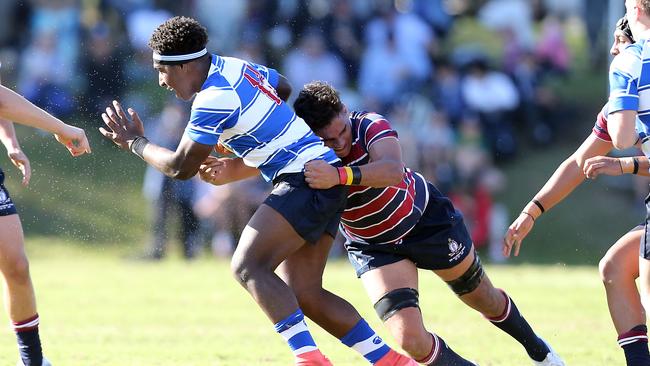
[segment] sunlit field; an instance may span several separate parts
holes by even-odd
[[[21,211],[41,318],[41,333],[46,355],[57,366],[283,365],[291,365],[292,358],[287,346],[249,296],[230,277],[227,261],[204,258],[186,264],[175,255],[159,264],[124,259],[141,251],[150,229],[140,185],[145,164],[127,154],[120,154],[93,134],[94,153],[81,159],[70,160],[55,142],[24,129],[19,129],[35,170],[29,189],[20,188],[16,170],[2,157],[0,163],[7,174],[7,184]],[[625,364],[606,308],[605,297],[595,264],[612,242],[644,216],[631,209],[629,194],[610,187],[602,179],[586,183],[565,202],[544,215],[526,241],[515,266],[487,265],[487,271],[496,285],[507,289],[536,330],[562,354],[568,365],[618,365]],[[423,271],[421,302],[428,328],[443,336],[458,352],[485,365],[530,365],[523,348],[457,300],[441,281]],[[505,168],[511,182],[501,198],[514,215],[575,146],[544,152],[530,151],[525,158]],[[377,331],[390,343],[349,264],[344,259],[331,262],[325,274],[327,286],[353,303]],[[366,365],[364,359],[309,322],[318,344],[335,365]],[[7,325],[0,330],[0,365],[14,365],[17,359],[14,336]],[[0,311],[0,322],[9,323],[5,313]],[[554,262],[572,263],[568,267]]]
[[[55,365],[71,366],[116,365],[160,366],[195,365],[290,365],[293,359],[286,345],[251,299],[230,277],[227,261],[204,258],[188,264],[174,257],[159,263],[141,262],[125,259],[121,249],[89,249],[75,244],[32,238],[28,245],[33,277],[37,288],[42,337],[46,354]],[[596,267],[534,266],[487,266],[487,271],[496,285],[507,289],[536,330],[562,354],[569,365],[619,365],[624,363],[607,310]],[[485,365],[521,366],[530,364],[522,348],[475,312],[466,308],[438,279],[426,272],[421,272],[421,303],[428,327],[444,337],[460,353]],[[337,260],[330,263],[326,271],[326,286],[350,300],[388,342],[392,342],[382,328],[360,284],[346,260]],[[336,365],[365,365],[364,359],[310,322],[310,326],[320,347]],[[6,326],[0,336],[0,365],[13,365],[17,358],[13,333]],[[0,320],[9,322],[4,312]]]

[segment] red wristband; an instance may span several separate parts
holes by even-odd
[[[346,184],[348,178],[347,171],[344,167],[338,167],[337,169],[339,177],[339,184],[344,185]]]

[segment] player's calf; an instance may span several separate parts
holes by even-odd
[[[473,263],[460,277],[447,283],[452,290],[467,304],[483,314],[486,319],[518,341],[525,349],[530,358],[536,362],[543,362],[550,355],[556,356],[542,339],[537,336],[523,316],[519,312],[518,308],[509,296],[502,290],[495,288],[487,277],[482,267],[479,257],[475,256]]]
[[[485,317],[494,325],[511,336],[521,344],[525,349],[530,358],[534,361],[541,362],[545,360],[549,354],[553,353],[546,343],[534,332],[529,324],[521,314],[514,302],[503,290],[499,290],[506,301],[503,312],[499,316],[493,317]]]
[[[457,354],[438,336],[427,332],[423,326],[419,305],[419,295],[416,289],[409,288],[399,288],[389,292],[377,301],[374,306],[378,315],[388,326],[391,332],[402,348],[418,362],[427,365],[443,365],[464,366],[475,365]],[[410,312],[410,308],[415,308],[417,312]],[[391,323],[398,324],[394,328],[390,326]]]

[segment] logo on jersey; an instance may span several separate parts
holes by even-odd
[[[377,345],[382,343],[383,342],[381,338],[378,336],[376,336],[372,341],[372,343]]]
[[[449,258],[450,256],[449,262],[451,262],[456,261],[459,257],[463,255],[465,251],[465,247],[464,246],[453,239],[452,238],[448,238]]]

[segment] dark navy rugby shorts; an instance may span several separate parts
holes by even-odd
[[[473,246],[471,238],[465,226],[462,214],[456,210],[448,198],[442,195],[432,184],[428,183],[430,192],[429,201],[422,216],[414,228],[403,238],[396,243],[380,244],[371,244],[349,241],[345,244],[349,259],[354,267],[358,277],[368,271],[406,259],[411,260],[419,269],[436,270],[449,269],[460,263],[469,253]]]
[[[0,168],[0,216],[6,216],[14,214],[18,214],[16,208],[9,194],[9,193],[4,185],[4,173]]]
[[[307,184],[303,173],[280,174],[273,182],[275,187],[266,199],[264,203],[280,213],[292,226],[297,233],[308,242],[315,243],[326,233],[335,238],[338,228],[339,220],[344,208],[348,190],[348,186],[337,185],[329,189],[312,189]]]

